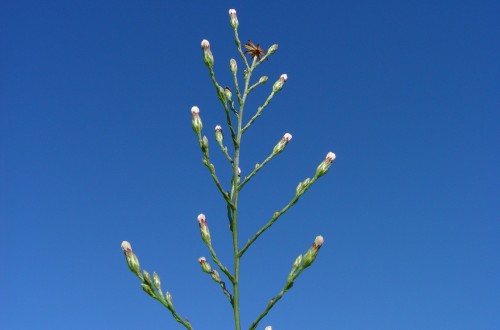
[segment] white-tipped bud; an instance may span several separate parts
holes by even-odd
[[[133,253],[132,248],[129,242],[127,241],[123,241],[121,245],[122,251],[124,252],[129,269],[137,276],[141,278],[142,276],[141,272],[140,271],[140,265],[137,256]]]
[[[215,128],[215,138],[219,145],[222,145],[223,140],[222,127],[219,125],[218,124]]]
[[[303,258],[303,260],[302,264],[303,268],[306,268],[312,264],[316,258],[317,255],[319,250],[323,244],[324,240],[322,236],[317,236],[314,241],[313,245],[311,247],[306,253]]]
[[[201,43],[201,47],[203,51],[204,57],[204,62],[206,66],[210,69],[213,67],[214,63],[214,59],[210,48],[210,44],[208,40],[204,39]]]
[[[337,157],[336,156],[333,152],[329,152],[324,159],[317,168],[316,173],[316,177],[320,177],[326,173],[335,159]]]
[[[234,30],[235,29],[237,28],[239,24],[235,9],[231,9],[229,10],[230,22],[230,23]]]
[[[121,243],[121,247],[124,253],[130,253],[132,252],[132,248],[129,242],[128,241],[124,241]]]
[[[193,106],[191,109],[192,117],[192,126],[193,130],[198,134],[196,135],[200,135],[202,130],[203,126],[201,119],[199,115],[200,110],[199,109],[197,106]]]
[[[290,133],[286,133],[274,148],[273,150],[273,154],[278,154],[283,151],[288,142],[292,139],[292,135]]]
[[[199,214],[197,218],[199,225],[201,235],[202,239],[205,243],[205,244],[210,245],[211,243],[211,238],[209,229],[207,224],[206,219],[204,214]]]
[[[209,263],[207,262],[205,257],[200,257],[198,260],[202,269],[205,273],[211,273],[211,267]]]
[[[272,330],[272,326],[266,326],[265,330]]]
[[[275,93],[279,91],[283,88],[284,83],[286,82],[288,78],[286,74],[282,74],[278,80],[274,83],[273,88],[273,92]]]

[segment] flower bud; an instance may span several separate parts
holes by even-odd
[[[230,9],[229,11],[230,21],[230,25],[235,29],[237,28],[239,24],[235,9]]]
[[[144,291],[149,295],[154,298],[155,298],[155,295],[152,289],[151,288],[151,287],[144,283],[141,283],[141,286]]]
[[[149,273],[145,270],[143,270],[143,278],[144,282],[150,286],[154,285],[153,284],[152,280]]]
[[[301,265],[302,261],[302,255],[299,255],[294,262],[292,266],[292,270],[296,270]]]
[[[277,154],[283,151],[288,142],[292,139],[292,135],[288,133],[287,132],[274,148],[273,150],[273,154]]]
[[[201,43],[201,47],[203,51],[204,57],[204,62],[206,66],[210,69],[213,67],[214,63],[214,59],[212,53],[210,49],[210,44],[208,40],[204,39]]]
[[[205,243],[205,244],[210,245],[211,243],[211,239],[209,229],[207,224],[206,219],[204,214],[199,214],[197,219],[198,219],[199,226],[202,239]]]
[[[222,144],[223,139],[222,128],[220,125],[217,125],[215,128],[215,137],[216,141],[220,144]]]
[[[317,167],[316,174],[315,176],[319,178],[320,177],[326,173],[330,167],[333,161],[335,160],[336,156],[333,152],[329,152],[323,162]]]
[[[202,141],[201,148],[203,152],[203,153],[207,153],[208,151],[208,138],[205,136],[203,136]]]
[[[302,264],[303,268],[306,268],[312,264],[316,258],[317,255],[319,250],[323,244],[324,240],[322,236],[317,236],[312,246],[306,253],[303,258]]]
[[[159,292],[161,293],[161,282],[160,278],[156,272],[153,272],[153,281],[154,285]]]
[[[285,83],[287,79],[287,75],[286,74],[282,74],[278,80],[274,83],[273,88],[273,92],[276,93],[282,89],[284,84]]]
[[[225,87],[224,89],[224,93],[227,100],[231,101],[232,97],[232,93],[230,88],[229,87]]]
[[[268,57],[269,56],[276,52],[278,48],[278,44],[274,44],[271,46],[270,47],[267,52],[268,53]]]
[[[136,275],[140,277],[142,276],[140,272],[140,265],[137,256],[133,253],[132,248],[129,242],[127,241],[123,241],[121,245],[121,247],[124,252],[129,269]]]
[[[268,78],[267,76],[262,76],[261,78],[260,76],[258,83],[261,84],[267,82]]]
[[[272,326],[266,326],[265,330],[272,330]]]
[[[193,106],[191,109],[192,117],[192,126],[193,130],[197,133],[197,135],[201,134],[202,127],[203,127],[201,119],[199,115],[199,109],[197,106]]]
[[[303,193],[309,186],[310,182],[310,178],[308,178],[301,182],[300,182],[296,188],[296,194],[299,195]]]
[[[215,270],[216,269],[212,270],[211,275],[212,278],[215,282],[220,283],[221,281],[219,273]]]
[[[172,298],[171,294],[167,291],[165,294],[165,298],[167,302],[170,306],[173,306]]]
[[[239,178],[241,175],[241,170],[238,166],[237,173]]]
[[[230,71],[234,74],[236,74],[237,70],[237,63],[235,59],[231,58],[230,61]]]
[[[202,269],[205,273],[211,273],[211,267],[209,263],[207,262],[205,257],[200,257],[198,260]]]

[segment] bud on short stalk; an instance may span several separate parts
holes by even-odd
[[[204,62],[206,66],[210,69],[213,67],[214,63],[214,59],[212,53],[210,49],[210,44],[208,40],[204,39],[201,43],[201,47],[203,51],[204,57]]]
[[[193,130],[198,134],[196,135],[200,135],[202,130],[203,126],[199,113],[200,111],[198,107],[197,106],[193,106],[191,109],[192,117],[192,126]]]
[[[269,56],[273,54],[277,51],[278,48],[278,44],[274,44],[271,46],[270,47],[267,52],[268,53],[268,57]]]
[[[219,125],[218,124],[215,128],[215,137],[216,141],[220,144],[222,144],[223,140],[222,127]]]
[[[329,152],[324,160],[317,168],[316,173],[316,177],[320,177],[326,173],[330,167],[333,161],[335,160],[336,156],[333,152]]]
[[[278,80],[274,83],[273,88],[273,92],[276,93],[282,89],[284,84],[287,80],[287,76],[286,74],[282,74]]]
[[[311,248],[307,251],[302,260],[302,266],[304,269],[310,266],[314,261],[315,260],[319,250],[323,244],[324,240],[322,236],[317,236]]]
[[[133,253],[132,248],[129,242],[127,241],[123,241],[121,245],[121,247],[126,257],[126,260],[129,268],[133,273],[139,277],[143,277],[140,271],[140,265],[137,256]]]
[[[229,11],[230,21],[230,25],[235,29],[237,28],[239,24],[235,9],[230,9]]]
[[[287,132],[274,148],[273,150],[273,154],[277,154],[283,151],[288,142],[291,141],[292,137],[292,135],[288,133]]]
[[[231,58],[230,61],[230,71],[234,74],[236,74],[237,70],[237,63],[235,59]]]
[[[211,273],[211,267],[209,263],[207,262],[205,257],[200,257],[198,260],[202,269],[205,273]]]
[[[211,238],[209,229],[207,224],[205,215],[203,214],[199,214],[197,218],[199,225],[201,235],[202,239],[205,243],[205,244],[210,245],[211,243]]]

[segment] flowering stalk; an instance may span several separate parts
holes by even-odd
[[[208,70],[218,98],[223,106],[232,142],[232,156],[224,144],[224,138],[220,124],[215,127],[215,139],[231,167],[232,173],[229,189],[225,189],[217,177],[214,165],[210,161],[208,137],[202,135],[203,127],[199,108],[195,106],[191,107],[192,126],[197,138],[200,149],[203,155],[203,163],[208,169],[217,188],[226,202],[227,214],[232,241],[233,259],[233,269],[229,270],[219,259],[212,245],[212,237],[204,213],[197,217],[201,238],[209,250],[212,259],[222,274],[211,267],[205,257],[197,259],[203,272],[210,275],[211,279],[219,285],[232,306],[235,329],[241,330],[240,309],[240,265],[241,259],[250,246],[288,210],[292,207],[317,179],[327,173],[336,155],[330,152],[317,167],[314,176],[299,182],[293,197],[282,209],[274,213],[265,225],[260,229],[240,248],[238,226],[239,215],[238,210],[240,191],[271,159],[282,153],[292,138],[292,134],[286,133],[273,148],[270,155],[247,175],[243,177],[240,167],[241,145],[243,135],[262,113],[275,95],[283,89],[288,77],[284,73],[274,83],[267,98],[251,117],[245,125],[243,121],[245,106],[249,94],[268,80],[268,76],[263,76],[256,82],[251,85],[251,79],[255,69],[277,51],[279,45],[275,44],[266,51],[250,41],[246,44],[244,52],[238,33],[239,22],[235,9],[230,9],[229,14],[229,22],[233,30],[236,46],[244,64],[243,77],[243,85],[238,82],[238,65],[235,59],[229,60],[229,69],[233,76],[235,97],[233,100],[233,91],[228,87],[223,88],[216,80],[214,69],[215,60],[209,43],[206,39],[201,42],[204,63]],[[147,271],[141,271],[139,263],[128,242],[123,242],[122,247],[130,270],[141,279],[141,286],[145,292],[168,308],[176,320],[187,328],[192,329],[189,322],[182,320],[173,308],[172,297],[168,292],[162,296],[160,277],[154,272],[152,278]],[[249,329],[253,330],[290,288],[301,273],[313,263],[323,242],[322,236],[317,236],[313,245],[306,253],[296,258],[282,290],[275,297],[271,299],[264,310],[251,325]],[[228,284],[232,286],[231,294],[221,276],[228,277]],[[252,61],[248,61],[245,54],[250,54]],[[271,326],[267,326],[265,330],[272,330]],[[237,108],[234,99],[237,99]]]
[[[153,280],[146,270],[140,271],[140,265],[137,256],[133,253],[131,245],[128,241],[122,241],[121,247],[125,255],[127,263],[130,269],[141,281],[141,286],[144,291],[153,298],[157,300],[169,310],[176,321],[181,324],[187,329],[191,330],[193,329],[189,321],[182,319],[173,306],[171,294],[166,292],[165,296],[162,294],[160,277],[155,273],[153,273]]]

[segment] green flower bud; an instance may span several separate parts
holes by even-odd
[[[144,283],[142,283],[141,286],[144,291],[149,295],[154,298],[155,298],[155,294],[151,288],[151,287]]]
[[[211,273],[211,267],[209,263],[207,262],[205,257],[200,257],[198,260],[202,269],[205,273]]]
[[[220,283],[221,281],[219,273],[215,270],[216,269],[212,270],[211,275],[212,278],[215,282]]]
[[[294,262],[292,266],[292,270],[295,271],[297,269],[298,269],[302,262],[302,255],[299,255]]]
[[[192,126],[193,130],[198,134],[196,135],[200,135],[202,130],[203,126],[201,119],[199,115],[199,109],[197,106],[193,106],[191,109],[192,117]]]
[[[232,97],[232,93],[229,87],[225,87],[224,90],[225,96],[227,100],[231,101]]]
[[[335,160],[336,156],[333,152],[329,152],[326,157],[324,161],[317,167],[316,174],[315,176],[319,178],[320,177],[326,173],[330,167],[333,161]]]
[[[282,74],[278,80],[274,83],[273,88],[273,92],[276,93],[282,89],[284,84],[285,83],[287,79],[287,75],[286,74]]]
[[[150,286],[154,285],[153,284],[152,280],[149,273],[145,270],[143,270],[143,281]]]
[[[154,285],[159,292],[161,293],[161,282],[160,278],[156,272],[154,272],[153,275],[153,281]]]
[[[211,245],[211,241],[210,232],[207,224],[206,219],[204,214],[199,214],[197,218],[198,220],[200,231],[202,239],[207,245]]]
[[[261,84],[267,82],[268,78],[267,76],[262,76],[261,78],[260,76],[258,83]]]
[[[230,21],[230,25],[235,29],[237,28],[239,24],[235,9],[230,9],[229,11]]]
[[[203,135],[201,148],[204,153],[207,153],[208,151],[208,139],[205,135],[204,137]]]
[[[172,298],[171,294],[167,291],[165,294],[165,298],[167,302],[170,306],[173,306]]]
[[[237,70],[237,63],[235,59],[231,58],[230,61],[230,71],[234,74],[236,74]]]
[[[269,56],[276,52],[278,48],[278,44],[274,44],[271,46],[270,47],[267,52],[268,53],[268,57]]]
[[[287,132],[274,148],[273,150],[273,154],[278,154],[282,152],[287,144],[292,138],[292,135],[288,133]]]
[[[203,51],[204,57],[204,62],[206,66],[210,69],[213,67],[214,63],[214,58],[210,49],[210,44],[208,40],[204,39],[201,43],[201,47]]]
[[[319,250],[323,244],[324,240],[322,236],[317,236],[312,246],[306,253],[303,258],[302,262],[302,266],[304,269],[310,266],[314,261],[315,260]]]

